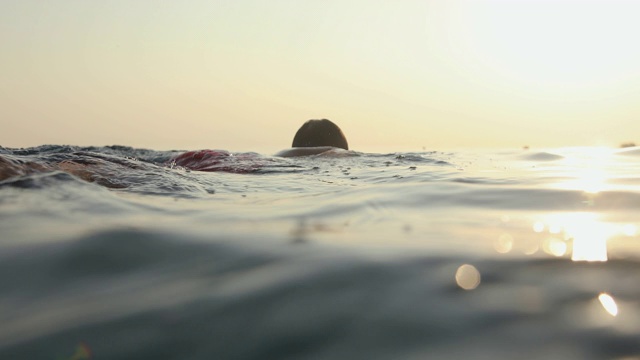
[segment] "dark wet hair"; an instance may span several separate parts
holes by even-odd
[[[329,120],[325,119],[319,120],[309,120],[302,125],[294,137],[292,147],[312,147],[331,146],[348,150],[348,144],[346,139],[340,128],[335,124]]]

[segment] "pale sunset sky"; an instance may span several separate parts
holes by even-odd
[[[0,146],[25,147],[46,144],[94,145],[123,145],[156,149],[219,149],[271,153],[289,147],[296,129],[309,118],[330,118],[344,130],[352,149],[366,151],[410,151],[486,147],[511,148],[617,144],[640,140],[640,1],[516,0],[437,1],[389,0],[204,0],[181,1],[1,0],[0,5]]]

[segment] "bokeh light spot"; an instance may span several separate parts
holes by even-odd
[[[600,302],[604,308],[609,314],[613,316],[617,316],[618,312],[618,308],[616,303],[613,297],[606,293],[602,293],[600,294],[599,294],[598,298]]]
[[[497,252],[500,253],[504,254],[509,252],[512,250],[513,246],[514,239],[513,238],[510,234],[506,233],[504,233],[498,237],[494,243],[494,247]]]
[[[530,243],[523,249],[523,253],[526,255],[532,255],[538,252],[539,248],[539,245],[536,243]]]
[[[543,231],[544,231],[545,226],[543,222],[537,221],[539,222],[534,223],[533,228],[534,232],[539,233]]]
[[[553,234],[558,234],[562,231],[562,227],[560,225],[554,224],[549,226],[549,232]]]
[[[545,240],[543,244],[543,250],[547,253],[551,255],[559,257],[565,255],[567,251],[567,244],[563,241],[559,239],[555,238],[550,238]]]
[[[635,225],[631,224],[627,224],[623,226],[623,233],[628,236],[635,236],[637,233],[637,228]]]
[[[464,264],[458,268],[455,275],[455,279],[458,286],[465,290],[472,290],[476,288],[480,284],[481,280],[480,272],[472,265]]]

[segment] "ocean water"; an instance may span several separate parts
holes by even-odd
[[[0,359],[569,359],[640,359],[640,149],[583,148],[435,151],[384,154],[341,152],[295,158],[283,158],[253,153],[155,151],[125,147],[42,146],[28,149],[0,148]]]

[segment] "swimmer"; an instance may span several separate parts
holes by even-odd
[[[120,166],[125,171],[135,170],[148,171],[153,168],[154,164],[149,164],[112,155],[92,152],[74,151],[61,161],[57,160],[47,160],[27,161],[10,155],[0,154],[0,181],[19,176],[30,175],[36,173],[55,171],[62,171],[80,178],[89,182],[95,182],[110,188],[119,188],[123,186],[118,180],[111,180]],[[309,120],[303,124],[295,134],[292,144],[292,148],[281,151],[275,156],[286,157],[296,157],[323,154],[334,156],[348,156],[353,153],[348,151],[348,144],[346,138],[339,127],[328,119]],[[222,150],[199,150],[183,152],[160,164],[170,168],[178,167],[190,170],[213,172],[217,171],[242,174],[257,172],[267,164],[261,156],[255,153],[245,153],[235,154]]]
[[[325,119],[319,120],[309,120],[302,125],[295,135],[292,144],[292,148],[281,151],[275,156],[287,157],[306,156],[319,154],[340,149],[348,150],[348,144],[346,138],[339,127],[329,120]]]
[[[292,148],[281,151],[275,156],[286,157],[296,157],[323,154],[337,156],[349,154],[347,140],[339,127],[329,120],[322,119],[320,120],[310,120],[304,123],[294,136]],[[233,154],[223,150],[200,150],[185,152],[167,161],[165,165],[173,167],[177,166],[192,170],[213,172],[218,171],[237,173],[249,173],[257,171],[265,165],[260,161],[261,157],[254,153],[240,154]]]

